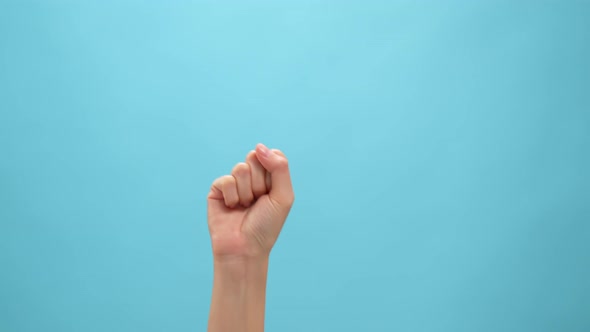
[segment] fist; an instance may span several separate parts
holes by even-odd
[[[230,174],[220,177],[213,182],[207,198],[208,202],[208,225],[211,238],[213,253],[216,258],[233,257],[254,257],[268,255],[277,239],[294,201],[294,196],[287,157],[280,151],[275,149],[271,150],[262,144],[258,144],[255,151],[248,153],[244,162],[237,163]]]

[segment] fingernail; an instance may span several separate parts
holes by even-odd
[[[258,146],[259,150],[263,157],[268,157],[270,150],[264,145],[263,144],[259,144]]]

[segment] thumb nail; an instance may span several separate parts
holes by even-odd
[[[261,154],[265,158],[269,156],[270,152],[270,151],[265,145],[261,144],[258,145],[258,150]]]

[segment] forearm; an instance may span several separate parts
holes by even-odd
[[[268,256],[253,258],[214,258],[214,278],[208,332],[264,332],[264,319],[266,284],[268,267]]]

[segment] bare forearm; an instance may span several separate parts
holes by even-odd
[[[214,258],[214,280],[208,331],[213,332],[264,332],[264,319],[266,284],[268,267],[268,255],[252,258]]]

